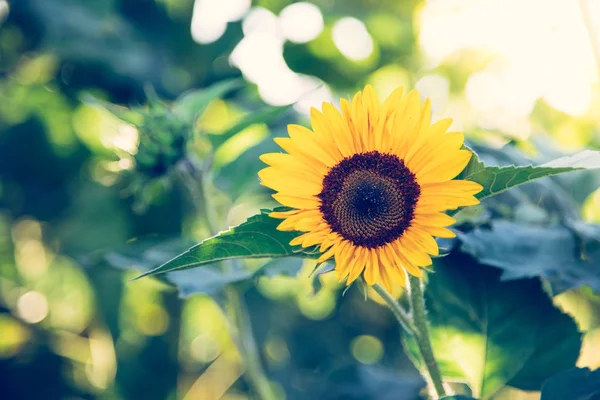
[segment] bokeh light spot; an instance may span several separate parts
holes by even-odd
[[[228,22],[236,21],[242,18],[249,9],[251,0],[196,0],[194,4],[191,25],[191,34],[194,41],[201,44],[211,43],[219,39],[226,31]]]
[[[17,311],[20,317],[27,322],[32,323],[38,323],[45,319],[49,312],[48,301],[44,295],[35,291],[31,291],[22,295],[17,302]]]
[[[347,58],[351,60],[357,61],[365,59],[370,56],[374,48],[373,41],[363,22],[355,18],[349,17],[344,17],[335,23],[332,33],[334,42],[341,53]]]
[[[351,343],[351,351],[353,356],[360,362],[364,364],[375,364],[380,361],[383,355],[383,343],[377,338],[370,335],[361,335],[353,339]]]
[[[283,9],[280,14],[279,21],[281,25],[283,36],[288,40],[295,43],[306,43],[316,38],[321,32],[324,26],[323,17],[319,8],[313,4],[305,2],[298,2],[290,5]]]
[[[6,358],[11,357],[18,353],[22,347],[27,341],[30,334],[28,329],[21,323],[7,314],[0,314],[0,338],[0,358]]]
[[[279,337],[272,337],[274,338],[269,338],[265,344],[265,354],[271,366],[281,365],[289,361],[290,355],[288,347],[286,341]]]
[[[165,310],[160,306],[156,304],[145,304],[139,311],[137,315],[136,326],[141,333],[147,336],[159,336],[165,333],[169,325],[169,317]]]

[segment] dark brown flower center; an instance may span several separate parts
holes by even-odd
[[[391,242],[400,237],[409,226],[414,214],[414,210],[420,194],[420,188],[413,173],[408,170],[403,161],[396,156],[373,151],[354,155],[344,159],[331,169],[323,181],[323,189],[318,196],[322,202],[320,209],[331,228],[354,245],[375,248]]]

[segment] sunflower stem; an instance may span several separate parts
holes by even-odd
[[[396,300],[384,287],[379,284],[375,284],[373,287],[374,291],[383,299],[390,310],[394,315],[403,329],[409,334],[414,336],[416,332],[416,328],[414,325],[412,318],[400,305]]]
[[[262,366],[259,350],[252,331],[251,320],[241,292],[236,286],[230,285],[225,289],[226,305],[230,322],[233,326],[230,332],[238,350],[245,367],[246,380],[260,400],[277,400],[276,396]],[[208,194],[208,189],[210,178],[206,170],[201,171],[188,159],[181,169],[180,173],[192,199],[205,222],[210,234],[214,235],[218,233],[214,219],[215,215],[210,204],[211,200]],[[224,272],[234,269],[234,265],[230,262],[224,262],[220,264]]]
[[[438,398],[446,395],[446,391],[443,384],[442,376],[434,356],[431,344],[428,319],[427,320],[422,280],[409,274],[410,300],[410,305],[416,330],[414,336],[417,343],[422,361],[428,373],[428,384],[435,392]]]

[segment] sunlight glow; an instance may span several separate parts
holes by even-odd
[[[435,74],[431,74],[423,77],[416,83],[415,87],[420,93],[423,98],[427,98],[431,99],[432,111],[435,118],[437,113],[449,100],[450,88],[450,84],[447,78],[443,76]]]
[[[306,43],[316,38],[322,31],[324,26],[323,17],[319,8],[313,4],[305,2],[298,2],[290,5],[283,9],[279,18],[281,25],[283,36],[288,40],[295,43]]]
[[[471,105],[483,110],[494,111],[497,117],[485,113],[482,117],[489,124],[507,129],[506,123],[520,119],[529,114],[538,99],[544,99],[554,108],[571,115],[582,115],[589,109],[591,98],[591,88],[598,78],[598,68],[595,64],[590,38],[582,19],[582,14],[577,1],[567,0],[483,0],[458,2],[451,0],[428,1],[421,13],[420,45],[429,61],[429,67],[434,68],[459,51],[476,50],[480,55],[487,54],[497,60],[488,66],[485,71],[472,75],[467,84],[467,96]],[[600,10],[599,2],[587,1],[589,16],[597,34],[600,24],[600,18],[592,10]]]
[[[191,26],[191,34],[193,39],[198,43],[204,44],[211,43],[219,39],[223,35],[226,30],[228,23],[241,19],[247,12],[251,4],[251,0],[196,0],[194,4]]]
[[[334,42],[342,54],[348,59],[356,61],[362,60],[370,56],[374,49],[373,41],[363,22],[355,18],[349,17],[344,17],[335,23],[332,34]]]
[[[245,18],[242,24],[244,37],[235,48],[230,57],[231,64],[240,69],[245,78],[258,86],[258,91],[262,99],[268,104],[280,106],[296,103],[296,109],[300,112],[309,113],[309,106],[322,101],[331,101],[331,93],[328,87],[320,80],[314,77],[298,74],[290,69],[283,56],[283,48],[285,41],[278,17],[268,10],[258,7],[252,9]]]

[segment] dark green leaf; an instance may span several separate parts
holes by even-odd
[[[302,249],[293,247],[288,243],[299,234],[295,232],[283,232],[276,229],[281,221],[267,216],[270,211],[266,210],[250,218],[244,223],[227,231],[223,232],[196,245],[173,259],[154,269],[139,276],[138,278],[168,272],[193,268],[229,259],[254,258],[267,258],[286,257],[296,255],[302,255]]]
[[[440,400],[478,400],[474,398],[469,396],[463,395],[454,395],[452,396],[446,396],[439,399]]]
[[[465,179],[480,183],[485,188],[475,197],[482,199],[495,195],[511,188],[539,178],[556,175],[567,172],[584,169],[593,169],[600,168],[600,152],[594,151],[586,150],[571,156],[563,157],[548,163],[538,166],[523,166],[519,167],[511,166],[502,167],[492,166],[486,166],[481,162],[475,153],[464,171],[460,174],[459,179]]]
[[[189,91],[181,95],[173,104],[173,111],[186,121],[191,123],[205,111],[210,102],[218,98],[221,98],[230,92],[242,86],[244,81],[240,79],[231,79],[218,82],[207,88]]]
[[[539,179],[532,181],[525,185],[521,185],[491,198],[487,198],[483,205],[478,207],[486,209],[500,216],[525,222],[539,223],[549,221],[557,215],[562,218],[577,218],[579,212],[575,198],[571,195],[572,190],[561,184],[560,176],[566,176],[568,181],[582,173],[600,176],[599,172],[595,170],[583,170],[569,173],[568,175],[561,175]],[[513,147],[508,145],[500,149],[483,146],[474,145],[474,149],[480,159],[487,166],[497,166],[502,167],[513,166],[527,166],[532,164],[531,160],[526,158],[523,154]],[[558,158],[554,154],[550,159]],[[470,207],[466,210],[474,209]]]
[[[562,372],[552,377],[545,382],[542,388],[541,400],[600,400],[600,369],[591,372],[588,368],[575,368]]]
[[[486,400],[513,379],[521,386],[539,390],[541,383],[540,378],[549,376],[574,364],[580,349],[580,334],[571,318],[555,308],[536,278],[505,283],[499,280],[500,271],[476,263],[472,258],[455,252],[449,256],[436,260],[434,273],[430,275],[426,293],[427,306],[431,323],[434,352],[445,377],[466,381],[471,387],[475,396]],[[547,355],[548,343],[553,343],[551,355]]]
[[[529,226],[502,220],[492,222],[490,228],[478,228],[458,236],[462,244],[462,250],[470,254],[484,264],[500,268],[504,271],[502,276],[502,280],[510,280],[541,276],[550,283],[553,295],[584,285],[589,285],[595,292],[600,292],[600,226],[573,221],[571,229],[563,225],[550,227]]]
[[[282,107],[266,107],[263,109],[251,113],[244,117],[238,122],[224,132],[216,135],[208,135],[208,137],[215,148],[220,146],[236,134],[255,124],[264,123],[269,123],[278,118],[290,109],[292,106],[284,106]]]

